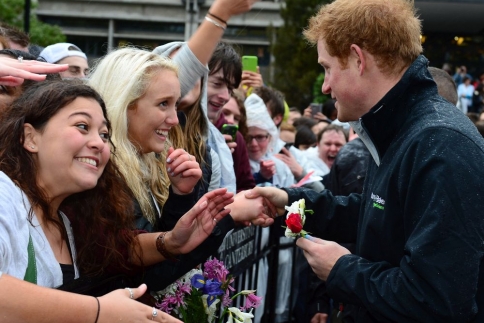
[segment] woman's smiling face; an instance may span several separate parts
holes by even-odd
[[[103,112],[98,102],[89,98],[79,97],[60,110],[50,119],[42,130],[36,130],[29,124],[24,125],[25,141],[24,148],[34,153],[39,169],[37,176],[39,185],[45,190],[50,198],[60,197],[64,198],[72,194],[94,188],[102,174],[110,156],[109,132]]]
[[[177,105],[180,99],[180,84],[177,76],[175,72],[170,70],[161,70],[154,75],[146,91],[128,111],[128,129],[130,141],[137,147],[140,154],[144,154],[152,152],[161,153],[164,149],[164,147],[170,128],[178,124],[177,111]]]

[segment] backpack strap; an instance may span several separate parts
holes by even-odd
[[[31,236],[29,233],[28,254],[28,265],[25,273],[24,280],[25,281],[35,284],[37,284],[37,270],[36,265],[35,252]]]

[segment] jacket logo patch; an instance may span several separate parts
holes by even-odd
[[[384,210],[385,200],[383,199],[379,196],[375,194],[371,193],[371,198],[373,201],[373,202],[372,206],[381,210]]]

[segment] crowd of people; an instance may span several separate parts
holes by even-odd
[[[187,42],[172,42],[150,50],[127,47],[112,50],[91,66],[85,53],[76,44],[58,43],[42,48],[29,43],[27,34],[3,23],[0,29],[0,293],[0,321],[10,322],[148,322],[180,322],[175,318],[153,307],[152,293],[160,291],[215,254],[232,229],[257,224],[264,232],[286,214],[285,206],[303,198],[314,214],[305,219],[310,234],[296,240],[306,265],[301,273],[294,319],[302,323],[351,322],[480,322],[484,320],[483,255],[484,227],[482,222],[484,145],[483,76],[475,80],[462,65],[455,75],[429,65],[420,43],[421,25],[412,3],[405,0],[337,0],[320,8],[303,33],[307,40],[317,46],[318,62],[326,72],[322,92],[330,97],[324,104],[310,104],[303,110],[288,106],[283,93],[267,85],[259,72],[244,71],[238,50],[221,40],[230,18],[248,11],[256,0],[215,0],[196,32]],[[280,250],[278,294],[286,302],[291,289],[284,283],[293,255]],[[262,259],[259,271],[269,270]],[[259,297],[270,292],[261,287]]]

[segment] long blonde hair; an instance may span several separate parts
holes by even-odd
[[[128,47],[113,51],[97,62],[89,78],[89,84],[100,93],[106,103],[108,115],[112,125],[112,141],[117,148],[116,153],[112,158],[116,158],[118,166],[134,196],[137,200],[145,217],[154,225],[156,217],[156,212],[151,203],[150,189],[156,202],[162,206],[168,197],[169,182],[164,163],[169,143],[165,144],[165,150],[159,157],[155,153],[139,154],[137,147],[129,140],[128,135],[129,122],[127,115],[128,109],[136,104],[137,100],[145,93],[153,77],[161,70],[169,70],[179,74],[176,66],[171,60],[141,49]]]

